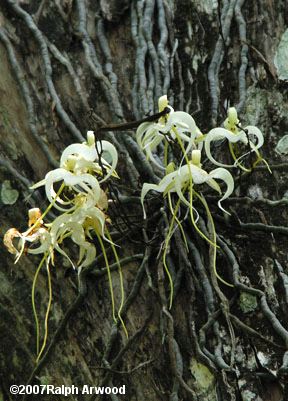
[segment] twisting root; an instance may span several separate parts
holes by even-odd
[[[223,7],[222,14],[221,18],[223,22],[222,30],[217,41],[214,52],[208,71],[208,76],[210,88],[210,95],[212,103],[211,107],[212,117],[212,125],[215,126],[217,121],[218,112],[219,96],[219,87],[218,76],[220,67],[223,59],[224,51],[224,47],[229,36],[233,15],[235,5],[237,0],[230,0],[229,5]]]
[[[39,45],[42,58],[45,69],[45,78],[48,89],[51,96],[55,105],[56,110],[59,116],[65,125],[76,139],[82,141],[84,140],[83,136],[67,114],[62,105],[59,97],[55,88],[52,77],[52,68],[47,45],[44,37],[42,33],[38,28],[30,14],[21,8],[15,0],[5,0],[13,9],[18,16],[22,18],[38,43]]]
[[[237,106],[238,113],[239,111],[240,113],[244,106],[246,97],[246,72],[248,64],[248,58],[247,56],[248,52],[248,48],[246,34],[246,22],[243,16],[241,9],[244,4],[245,0],[238,0],[235,7],[235,17],[238,24],[239,36],[242,43],[241,48],[241,64],[238,75],[239,81],[238,88],[239,86],[239,102]]]
[[[84,50],[87,63],[93,75],[99,82],[104,92],[107,102],[110,107],[112,106],[113,114],[118,116],[121,118],[123,117],[123,113],[119,97],[116,90],[114,89],[109,80],[104,74],[100,63],[97,56],[95,48],[91,39],[87,31],[87,13],[85,3],[85,1],[81,0],[76,0],[77,9],[78,15],[79,25],[78,29],[82,36],[82,42]]]
[[[34,110],[33,102],[28,84],[25,78],[25,76],[15,54],[13,47],[4,29],[0,27],[0,39],[3,43],[6,48],[8,55],[9,60],[11,64],[12,69],[15,75],[24,100],[29,118],[28,117],[28,122],[31,133],[33,137],[36,141],[43,152],[49,163],[54,167],[58,167],[58,164],[54,158],[52,157],[48,147],[40,136],[36,126],[36,118]]]

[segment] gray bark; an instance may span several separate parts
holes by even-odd
[[[70,143],[82,141],[87,131],[108,124],[135,120],[157,111],[157,99],[163,94],[167,94],[174,108],[189,112],[204,132],[225,120],[227,105],[236,105],[243,123],[260,126],[266,140],[262,153],[271,166],[272,174],[261,164],[252,173],[237,177],[235,196],[227,201],[233,216],[225,220],[217,209],[215,199],[207,193],[219,237],[218,272],[235,286],[231,289],[217,282],[209,264],[209,248],[187,223],[188,253],[177,230],[172,240],[168,262],[173,277],[175,294],[172,309],[168,310],[169,287],[159,255],[167,227],[168,209],[160,213],[161,202],[155,205],[154,216],[144,226],[140,204],[133,203],[141,188],[140,183],[159,179],[159,171],[153,169],[136,145],[133,130],[104,132],[100,136],[113,142],[120,153],[119,174],[122,180],[119,193],[132,201],[116,206],[111,218],[123,231],[120,254],[123,264],[126,299],[123,316],[129,332],[128,341],[121,327],[113,324],[108,283],[100,250],[97,260],[79,285],[76,274],[66,274],[65,260],[58,256],[52,272],[53,301],[49,322],[48,344],[42,360],[35,368],[35,332],[31,300],[31,289],[38,258],[31,255],[22,257],[16,266],[12,256],[2,246],[0,269],[0,400],[14,400],[8,389],[13,384],[91,385],[126,386],[126,396],[70,396],[69,400],[205,400],[279,401],[288,399],[287,376],[288,325],[287,321],[288,283],[287,250],[287,155],[275,152],[276,145],[288,129],[287,81],[280,79],[273,60],[288,22],[287,1],[275,0],[252,1],[238,0],[175,0],[101,1],[82,0],[28,1],[0,0],[0,120],[1,238],[11,226],[26,230],[28,207],[46,207],[43,192],[28,190],[31,184],[43,178],[48,171],[57,166],[61,152]],[[44,269],[37,283],[37,308],[43,324],[47,303],[47,280]],[[116,300],[120,298],[119,279],[116,270],[113,275]],[[34,399],[64,401],[65,396],[43,396]],[[126,226],[120,217],[130,218]],[[203,220],[202,230],[209,230]]]

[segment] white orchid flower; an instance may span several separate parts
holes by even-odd
[[[225,120],[224,125],[225,128],[220,128],[220,127],[212,129],[207,135],[205,139],[205,151],[208,158],[212,163],[218,166],[228,168],[238,166],[240,165],[239,162],[242,158],[246,156],[251,152],[255,152],[259,156],[258,149],[262,147],[264,140],[262,132],[255,126],[246,126],[243,130],[240,126],[239,121],[237,116],[237,112],[235,108],[229,108],[228,113],[228,118]],[[233,148],[230,148],[232,155],[236,162],[232,165],[221,163],[215,160],[212,155],[210,150],[211,142],[221,140],[225,138],[228,140],[230,144],[240,142],[247,146],[249,142],[250,150],[238,158],[234,156]],[[251,141],[255,136],[258,142],[255,144]]]
[[[41,227],[39,230],[31,235],[25,238],[25,236],[21,237],[20,242],[21,245],[21,241],[26,242],[24,241],[34,242],[39,241],[40,245],[37,247],[30,248],[26,251],[30,254],[43,254],[48,251],[50,247],[51,249],[51,237],[49,232],[46,227]]]
[[[32,254],[39,254],[43,253],[43,254],[49,250],[51,243],[51,239],[50,234],[46,228],[42,227],[32,232],[27,233],[27,232],[20,233],[16,228],[12,228],[7,231],[4,236],[4,244],[9,252],[16,255],[15,263],[17,263],[24,251],[26,246],[26,252]],[[29,244],[40,243],[39,247],[29,248]],[[13,243],[14,238],[19,238],[17,249]]]
[[[71,238],[73,242],[79,246],[79,259],[77,265],[78,270],[92,263],[96,255],[96,249],[94,245],[87,241],[87,237],[92,239],[91,231],[97,234],[96,235],[101,237],[106,241],[112,243],[105,235],[106,227],[106,222],[110,222],[108,218],[100,208],[94,205],[92,207],[88,202],[77,204],[77,209],[69,213],[60,214],[50,225],[50,231],[52,247],[68,259],[73,267],[76,268],[76,266],[66,252],[62,249],[60,245],[65,238]],[[106,194],[102,190],[101,197],[99,201],[99,206],[106,206],[107,200]]]
[[[91,264],[95,259],[96,253],[96,249],[94,245],[90,243],[86,240],[85,232],[81,222],[78,222],[73,219],[73,216],[62,215],[58,218],[60,221],[55,220],[54,224],[52,224],[51,231],[51,235],[52,243],[54,247],[57,251],[68,259],[73,267],[76,268],[75,264],[67,254],[60,246],[63,240],[68,237],[79,247],[79,258],[77,264],[78,270],[82,268]]]
[[[113,144],[105,140],[95,141],[95,136],[93,131],[87,131],[87,142],[80,144],[77,143],[69,145],[63,152],[60,161],[60,167],[68,169],[72,169],[73,173],[82,172],[85,168],[88,172],[93,171],[101,172],[102,168],[107,171],[107,173],[100,182],[107,180],[112,175],[117,176],[115,169],[118,161],[118,154],[116,149]],[[111,165],[105,158],[105,152],[111,161]],[[74,165],[70,162],[74,160]],[[74,156],[74,159],[70,158]]]
[[[150,160],[161,169],[163,169],[163,166],[159,164],[157,160],[153,157],[153,152],[157,147],[164,139],[164,135],[160,132],[164,133],[167,116],[163,116],[156,122],[147,122],[143,123],[137,128],[136,135],[136,139],[138,144],[141,149],[145,151],[148,160]],[[174,110],[169,104],[167,97],[167,95],[164,95],[159,98],[158,103],[159,112],[162,112],[167,106],[170,110],[170,114],[174,112]]]
[[[74,243],[79,246],[79,259],[77,265],[78,270],[91,264],[95,260],[96,252],[95,245],[87,241],[87,237],[91,237],[90,231],[94,230],[95,232],[106,240],[110,242],[105,236],[106,215],[100,210],[95,207],[93,208],[89,208],[84,212],[82,209],[71,214],[64,214],[55,219],[51,226],[51,233],[52,245],[57,251],[68,259],[74,268],[76,268],[76,266],[68,255],[60,246],[63,240],[68,237],[71,238]]]
[[[53,206],[59,210],[65,212],[74,210],[77,206],[74,201],[76,199],[66,200],[62,199],[61,196],[56,193],[54,189],[54,183],[63,181],[63,186],[71,189],[78,194],[83,194],[87,195],[88,200],[90,197],[91,202],[95,204],[99,199],[101,195],[101,191],[99,183],[95,177],[88,173],[79,175],[75,175],[69,171],[63,168],[59,168],[54,170],[53,170],[46,174],[45,179],[33,185],[31,188],[35,189],[45,185],[45,189],[46,195],[50,203],[53,203]],[[68,206],[72,204],[72,206]]]
[[[16,255],[15,263],[17,263],[24,251],[31,254],[38,254],[47,252],[51,253],[51,238],[50,234],[48,230],[43,223],[41,219],[41,212],[39,208],[34,208],[29,210],[29,227],[33,227],[22,233],[19,232],[16,228],[12,228],[7,231],[4,236],[3,242],[6,247],[10,253]],[[13,243],[14,238],[19,238],[17,249]],[[40,244],[33,248],[29,247],[29,244],[36,244]]]
[[[96,205],[101,195],[100,183],[104,182],[112,175],[118,177],[115,170],[118,160],[118,156],[116,148],[110,143],[106,141],[97,141],[95,144],[95,137],[93,131],[88,131],[87,136],[87,142],[80,144],[73,144],[69,146],[64,150],[60,160],[60,168],[51,171],[46,174],[45,179],[32,186],[31,189],[35,189],[45,185],[46,196],[54,207],[63,212],[71,211],[76,209],[76,205],[77,197],[85,195],[86,199],[90,206]],[[75,193],[69,199],[64,199],[61,194],[66,186]],[[62,187],[59,194],[54,189],[54,184],[58,182],[62,182]],[[95,173],[103,177],[99,182],[93,173]],[[111,162],[111,166],[107,160],[107,156]]]
[[[159,184],[154,184],[144,183],[141,194],[141,201],[144,212],[144,216],[146,219],[146,215],[144,205],[144,200],[148,192],[152,190],[163,193],[164,197],[168,192],[172,193],[176,192],[179,198],[186,206],[190,207],[190,202],[185,197],[183,193],[188,188],[191,176],[193,185],[206,183],[215,190],[221,194],[221,189],[215,179],[219,179],[226,183],[227,188],[224,194],[218,202],[218,205],[220,209],[229,214],[222,206],[221,202],[231,195],[234,189],[234,181],[232,176],[228,171],[223,168],[218,168],[208,173],[200,167],[200,161],[199,150],[194,150],[192,153],[192,161],[187,165],[182,166],[177,170],[168,174],[161,180]],[[191,192],[189,196],[192,196]]]
[[[153,152],[164,139],[166,137],[174,140],[180,138],[180,140],[187,143],[185,154],[187,154],[193,147],[196,148],[195,139],[201,137],[202,135],[193,118],[187,113],[180,111],[175,112],[173,108],[168,105],[167,96],[162,96],[159,100],[159,112],[163,111],[166,107],[170,107],[170,112],[168,116],[163,116],[156,122],[146,122],[141,124],[136,131],[136,139],[139,146],[146,154],[147,158],[160,168],[163,169],[163,166],[159,164],[153,155]],[[198,147],[202,148],[202,142]]]
[[[138,128],[136,132],[136,139],[139,146],[146,154],[148,160],[150,160],[161,169],[164,167],[160,164],[158,162],[153,155],[153,152],[157,147],[164,139],[164,135],[160,133],[164,131],[165,125],[158,123],[145,122],[141,124]]]
[[[170,114],[167,121],[165,129],[167,133],[171,132],[172,139],[177,139],[175,131],[175,127],[177,130],[177,132],[182,140],[188,143],[188,147],[186,149],[186,154],[192,149],[193,145],[196,146],[194,143],[195,139],[202,137],[203,135],[197,126],[192,116],[187,113],[181,111],[177,111]],[[202,143],[198,145],[201,147]]]
[[[165,239],[163,255],[163,263],[170,285],[170,300],[169,305],[171,309],[173,298],[173,281],[167,263],[167,251],[174,229],[174,223],[176,223],[182,234],[185,245],[186,243],[186,237],[180,220],[178,219],[177,214],[180,202],[187,206],[190,214],[191,222],[198,234],[213,246],[214,249],[217,249],[216,238],[210,239],[203,233],[197,225],[197,218],[198,214],[193,205],[193,195],[199,198],[206,210],[209,219],[213,221],[210,211],[203,196],[199,194],[195,191],[195,185],[207,183],[212,188],[221,194],[221,189],[219,185],[216,181],[218,179],[222,180],[227,186],[225,193],[218,202],[219,208],[229,214],[222,206],[221,202],[230,196],[234,189],[234,181],[230,172],[223,168],[218,168],[208,173],[201,168],[201,151],[198,149],[192,151],[192,160],[185,165],[180,166],[177,170],[173,171],[174,167],[172,163],[167,166],[167,175],[157,184],[144,183],[141,194],[141,202],[144,214],[144,218],[146,218],[146,214],[144,206],[144,201],[148,192],[152,190],[159,192],[168,197],[168,202],[172,216],[168,231]],[[174,209],[171,200],[171,193],[176,193],[179,199]],[[188,192],[189,200],[186,199],[185,194]],[[193,212],[196,212],[196,220],[194,217]],[[217,278],[219,276],[215,268]]]

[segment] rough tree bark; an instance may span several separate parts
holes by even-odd
[[[0,293],[0,400],[14,400],[8,389],[11,384],[37,383],[59,385],[126,385],[126,397],[69,396],[71,400],[117,399],[134,400],[207,400],[279,401],[287,399],[288,346],[287,187],[285,151],[276,154],[275,147],[288,128],[287,84],[274,65],[274,57],[288,22],[287,2],[283,0],[202,0],[97,0],[30,0],[0,0],[0,117],[1,237],[9,227],[26,228],[28,207],[46,207],[42,191],[31,192],[28,187],[57,165],[61,151],[70,143],[82,141],[86,131],[107,124],[131,121],[157,111],[157,98],[166,93],[175,109],[190,112],[203,132],[224,121],[227,104],[236,105],[244,122],[259,125],[265,136],[264,156],[271,164],[272,176],[262,164],[250,174],[238,175],[234,197],[228,201],[232,217],[225,219],[217,209],[215,200],[207,194],[219,233],[218,271],[235,285],[232,289],[217,283],[209,267],[209,248],[186,223],[189,246],[187,254],[180,234],[176,231],[170,246],[169,266],[173,276],[175,291],[173,307],[169,312],[166,304],[169,290],[159,255],[167,227],[167,210],[158,202],[145,227],[138,198],[142,181],[156,181],[160,171],[154,171],[135,144],[133,131],[110,131],[100,136],[114,142],[120,154],[119,174],[122,180],[118,188],[120,203],[111,208],[113,223],[122,233],[120,254],[123,264],[126,299],[124,315],[130,337],[127,341],[122,329],[112,322],[109,291],[101,253],[79,288],[76,274],[70,274],[64,260],[58,255],[53,272],[53,303],[49,325],[48,347],[43,359],[35,369],[35,331],[31,303],[31,287],[38,259],[30,255],[13,264],[13,257],[1,246]],[[44,318],[47,301],[46,275],[43,270],[38,281],[36,299],[40,316]],[[68,399],[62,396],[36,396],[37,400]],[[118,275],[113,273],[115,292],[119,296]]]

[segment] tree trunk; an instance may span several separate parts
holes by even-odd
[[[30,291],[40,258],[32,255],[22,256],[15,266],[13,257],[2,247],[0,277],[0,373],[0,401],[17,399],[9,390],[12,384],[30,384],[75,385],[80,389],[78,395],[37,395],[36,400],[121,400],[274,401],[287,400],[288,347],[287,186],[287,141],[279,142],[288,129],[287,66],[287,49],[288,6],[285,0],[246,1],[242,0],[117,0],[54,0],[0,0],[0,118],[1,237],[11,226],[26,231],[28,209],[34,207],[47,208],[43,190],[30,191],[29,187],[58,165],[61,153],[68,144],[85,141],[87,130],[96,130],[102,126],[138,120],[158,112],[157,99],[166,93],[173,108],[190,113],[204,133],[225,121],[228,106],[236,105],[243,125],[256,125],[264,132],[265,142],[262,153],[270,165],[272,174],[261,163],[249,174],[235,173],[236,183],[233,197],[225,201],[232,216],[225,218],[210,192],[205,195],[212,212],[218,236],[217,269],[220,276],[235,286],[229,287],[217,280],[211,264],[213,249],[187,222],[182,223],[189,243],[187,252],[180,230],[176,230],[170,242],[167,259],[174,286],[173,306],[169,309],[170,285],[161,259],[171,215],[160,197],[149,203],[148,221],[144,221],[139,199],[142,183],[158,181],[162,173],[147,161],[135,141],[135,129],[99,131],[98,139],[107,139],[116,146],[120,158],[117,170],[120,180],[115,179],[109,193],[114,200],[111,210],[112,232],[118,242],[126,295],[122,313],[129,335],[128,340],[119,321],[113,323],[109,287],[103,256],[100,249],[95,263],[80,280],[61,255],[55,255],[55,266],[51,268],[53,299],[48,325],[48,341],[41,360],[36,365],[36,337]],[[35,300],[40,324],[40,339],[44,338],[44,322],[48,299],[47,274],[42,268],[37,281]],[[84,384],[92,386],[126,386],[126,395],[95,395],[79,394]],[[109,254],[116,304],[120,303],[120,278]],[[204,214],[200,221],[203,230],[210,231]],[[76,256],[74,248],[68,245],[70,254]],[[220,159],[226,157],[216,150]],[[31,394],[22,398],[33,399]]]

